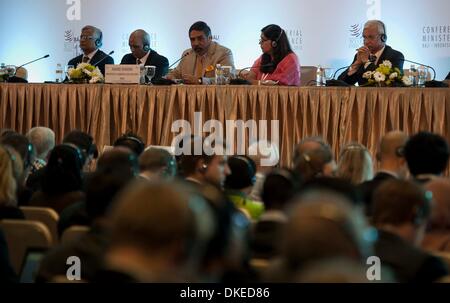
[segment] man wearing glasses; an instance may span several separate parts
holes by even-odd
[[[192,48],[184,51],[180,62],[176,68],[168,74],[167,78],[172,79],[183,79],[185,84],[210,84],[215,76],[215,70],[216,64],[220,64],[224,66],[231,66],[233,71],[234,69],[233,56],[231,50],[212,41],[211,29],[205,22],[199,21],[191,26],[189,30],[189,36]]]
[[[343,81],[351,85],[355,84],[357,81],[360,86],[366,84],[367,80],[362,77],[366,71],[374,71],[384,60],[388,60],[392,63],[392,67],[398,67],[403,72],[404,57],[402,53],[393,49],[386,44],[387,39],[386,28],[383,22],[378,20],[370,20],[365,23],[363,33],[364,45],[358,49],[351,66],[340,75],[338,79]]]
[[[72,59],[68,62],[68,65],[72,65],[75,67],[80,63],[88,63],[95,66],[99,68],[103,75],[105,75],[105,64],[114,64],[114,59],[99,49],[102,45],[102,34],[101,30],[93,26],[88,25],[83,27],[81,32],[80,39],[80,47],[83,52],[83,54],[76,57]]]

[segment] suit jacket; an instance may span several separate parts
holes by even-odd
[[[226,66],[231,66],[234,71],[234,63],[233,56],[231,50],[215,42],[211,42],[211,44],[207,52],[206,57],[206,62],[204,63],[205,69],[203,73],[204,82],[207,84],[211,82],[211,79],[215,77],[215,70],[216,64],[220,64]],[[196,74],[196,65],[198,57],[196,53],[191,49],[189,49],[184,51],[182,56],[183,58],[175,69],[170,72],[168,76],[173,79],[181,79],[183,74],[194,75]]]
[[[161,78],[161,77],[166,75],[168,71],[168,69],[169,63],[167,58],[158,54],[155,50],[151,50],[149,55],[145,63],[146,66],[149,65],[155,66],[156,68],[154,79]],[[122,59],[120,64],[136,64],[136,60],[138,60],[130,53],[125,55]]]
[[[107,54],[100,50],[98,50],[90,61],[89,63],[92,65],[95,65],[99,68],[103,75],[105,75],[105,65],[108,64],[114,64],[114,59],[110,56],[107,55]],[[77,65],[82,62],[82,57],[83,59],[84,54],[82,54],[72,59],[68,62],[68,65],[72,65],[76,68]],[[106,58],[103,60],[101,59]],[[96,63],[100,62],[99,64]]]
[[[449,274],[445,264],[442,260],[429,254],[423,250],[416,247],[394,234],[379,229],[379,236],[378,240],[375,244],[375,253],[380,259],[382,264],[390,266],[394,273],[398,282],[432,282]]]
[[[378,67],[375,63],[371,63],[365,68],[363,63],[359,68],[352,76],[348,76],[348,68],[337,78],[351,85],[358,83],[359,85],[363,85],[367,83],[367,80],[362,77],[366,71],[374,71]],[[391,48],[390,46],[386,45],[383,52],[378,60],[378,64],[380,64],[385,60],[389,60],[392,64],[393,67],[397,67],[403,72],[404,57],[402,53]],[[352,64],[356,61],[357,55],[355,55]]]
[[[384,172],[380,172],[375,175],[373,179],[362,183],[359,186],[360,191],[362,195],[363,201],[365,205],[365,211],[367,216],[371,216],[372,214],[372,196],[376,189],[385,181],[394,179],[396,178],[392,175]]]

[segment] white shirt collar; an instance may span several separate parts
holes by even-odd
[[[140,66],[145,66],[148,56],[149,58],[150,51],[148,51],[146,55],[138,60],[142,61],[141,62]],[[136,63],[138,59],[139,58],[136,58]]]
[[[95,55],[97,53],[98,49],[95,50],[87,55],[82,54],[84,55],[82,56],[86,56],[90,58],[89,59],[88,63],[90,63],[92,59]]]

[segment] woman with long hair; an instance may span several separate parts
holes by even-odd
[[[279,85],[300,86],[300,66],[299,61],[296,55],[292,50],[286,33],[280,26],[273,24],[264,27],[261,31],[261,35],[259,43],[263,53],[254,63],[250,71],[245,77],[246,79],[251,81],[254,84],[269,80],[276,82]]]

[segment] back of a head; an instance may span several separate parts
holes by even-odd
[[[142,172],[147,170],[153,172],[157,171],[163,168],[166,168],[166,177],[173,177],[176,172],[176,165],[174,157],[166,150],[161,148],[152,147],[147,149],[139,156],[139,167]]]
[[[379,226],[387,225],[398,226],[404,224],[411,224],[420,225],[428,220],[431,210],[431,198],[430,193],[425,191],[421,186],[411,181],[397,180],[389,180],[382,183],[375,191],[373,195],[373,212],[372,221],[374,225]]]
[[[1,137],[0,144],[9,146],[16,150],[22,158],[25,170],[31,165],[34,160],[35,155],[35,151],[34,147],[30,142],[27,137],[18,133],[8,133]]]
[[[97,163],[96,171],[104,174],[108,174],[121,176],[122,175],[128,178],[131,178],[135,176],[139,173],[139,168],[138,161],[137,157],[134,152],[127,148],[123,147],[116,147],[110,150],[109,150],[102,154]]]
[[[150,254],[162,252],[172,247],[176,243],[186,241],[192,233],[193,223],[193,218],[189,210],[189,197],[179,190],[177,185],[166,183],[135,182],[127,187],[117,196],[111,212],[111,224],[112,228],[111,233],[113,246],[119,246],[123,245],[135,247]]]
[[[261,197],[267,210],[272,209],[284,209],[288,201],[296,194],[300,187],[301,180],[299,176],[292,171],[285,169],[278,169],[273,171],[267,175],[264,181]]]
[[[0,145],[0,206],[7,205],[14,205],[16,201],[16,195],[17,183],[14,174],[14,162],[19,161],[21,162],[20,156],[14,154],[12,150],[9,149],[9,147]]]
[[[76,146],[68,144],[62,144],[54,147],[50,154],[47,165],[45,166],[43,179],[41,178],[42,191],[49,194],[55,194],[81,190],[82,184],[82,178],[83,158],[82,153]]]
[[[352,207],[349,201],[344,197],[332,191],[316,190],[312,190],[302,194],[295,200],[296,204],[292,211],[287,225],[285,231],[282,248],[288,265],[294,270],[301,266],[310,262],[325,259],[339,257],[361,260],[372,252],[372,247],[375,236],[372,229],[368,228],[367,223],[363,214],[359,208]]]
[[[402,131],[391,131],[386,133],[381,140],[379,150],[379,160],[382,161],[386,158],[398,157],[404,155],[404,147],[408,139],[408,135]]]
[[[325,165],[333,161],[333,156],[330,149],[328,145],[319,142],[313,141],[308,141],[300,145],[296,150],[294,158],[294,170],[301,175],[302,179],[305,181],[321,176],[323,173]]]
[[[135,134],[131,133],[127,133],[118,138],[113,144],[113,146],[117,147],[118,146],[123,146],[128,148],[132,151],[138,156],[141,155],[145,148],[145,144],[140,137]]]
[[[358,190],[358,188],[344,179],[333,177],[325,177],[325,176],[309,180],[308,182],[303,183],[299,193],[306,191],[315,190],[321,191],[322,190],[335,192],[349,200],[353,206],[361,206],[362,199],[361,194]]]
[[[85,160],[90,156],[92,156],[96,158],[98,154],[98,152],[94,143],[94,140],[92,136],[82,131],[77,130],[73,130],[66,134],[64,138],[63,139],[63,143],[68,143],[76,145],[84,154]]]
[[[55,133],[50,128],[44,127],[34,127],[27,133],[27,137],[36,149],[36,156],[41,159],[45,158],[50,150],[55,146]]]
[[[440,175],[445,169],[448,163],[449,155],[450,155],[448,143],[445,138],[437,134],[426,132],[420,132],[410,137],[404,148],[405,157],[407,161],[409,169],[412,175],[415,176],[422,174],[427,174]]]
[[[104,216],[109,208],[116,194],[129,183],[133,179],[129,175],[123,174],[111,174],[99,172],[94,172],[88,180],[85,188],[86,194],[86,211],[91,221],[97,218]]]
[[[373,177],[373,164],[371,156],[369,152],[366,147],[361,144],[357,143],[350,143],[344,147],[340,154],[338,162],[338,176],[349,181],[350,182],[355,185],[359,184],[365,181],[371,180]]]
[[[433,206],[430,219],[429,226],[430,230],[446,230],[450,229],[450,180],[446,178],[436,178],[428,182],[424,185],[426,189],[432,192],[433,196]]]
[[[232,173],[226,176],[225,183],[225,188],[235,190],[240,190],[249,187],[253,186],[256,181],[256,165],[252,159],[246,156],[233,156],[228,158],[228,165]]]

